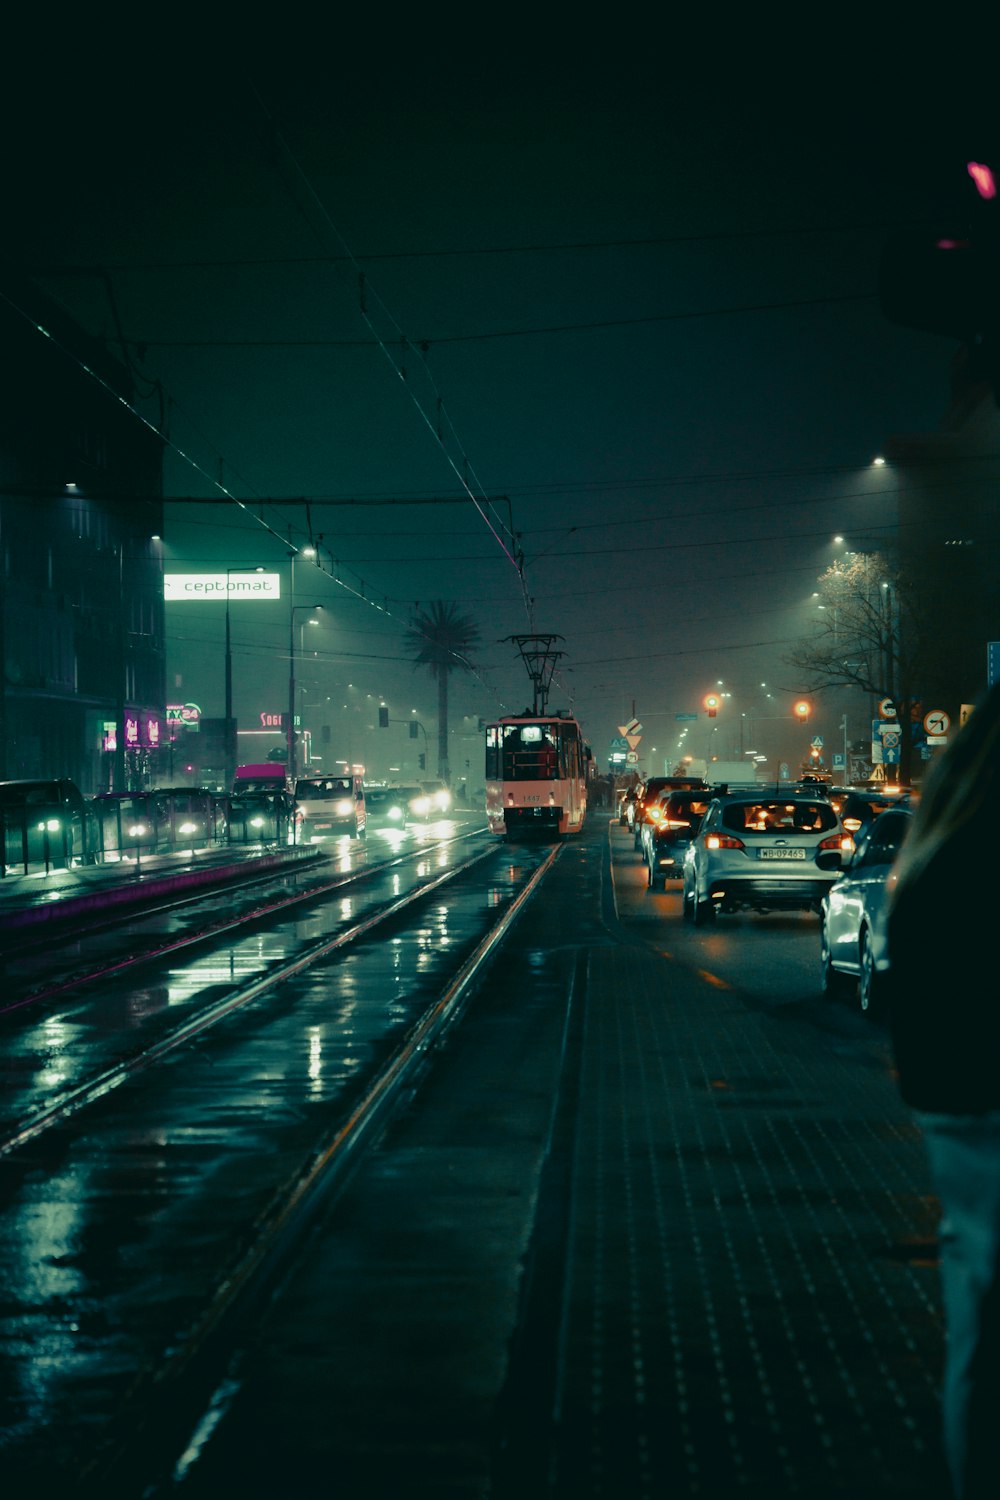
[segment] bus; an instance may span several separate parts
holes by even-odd
[[[516,836],[542,832],[553,837],[581,832],[585,821],[591,756],[577,721],[566,712],[508,717],[486,725],[486,807],[489,830],[497,835]]]

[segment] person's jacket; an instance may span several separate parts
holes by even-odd
[[[916,1109],[953,1114],[977,1113],[1000,1109],[1000,993],[995,878],[985,870],[981,832],[968,832],[941,851],[916,878],[899,891],[890,909],[888,932],[889,959],[888,996],[890,1028],[900,1089],[905,1101]]]

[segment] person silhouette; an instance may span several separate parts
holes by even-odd
[[[941,1277],[946,1333],[942,1410],[943,1447],[957,1500],[977,1500],[996,1494],[1000,1467],[1000,1072],[997,1057],[1000,999],[996,978],[995,901],[990,837],[1000,785],[1000,683],[976,707],[928,774],[912,823],[890,877],[888,931],[889,968],[887,994],[891,1038],[900,1090],[921,1128],[941,1209]]]

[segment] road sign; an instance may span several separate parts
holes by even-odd
[[[678,713],[674,715],[676,721],[697,721],[698,717],[697,713]]]
[[[818,749],[822,749],[824,744],[823,737],[817,736],[812,739],[811,744],[812,748]]]
[[[636,734],[628,734],[626,738],[628,746],[631,751],[635,751],[643,736]]]
[[[634,751],[629,751],[626,755],[626,763],[630,765],[634,765],[638,763],[638,754]]]
[[[897,710],[893,699],[887,697],[879,702],[879,714],[884,719],[893,719],[897,717]]]
[[[610,748],[612,753],[619,752],[625,752],[628,748],[627,740],[623,737],[617,737],[611,741]]]
[[[950,717],[946,712],[939,710],[933,710],[924,715],[923,726],[929,736],[946,736],[950,727]]]
[[[618,726],[619,734],[626,737],[631,734],[636,734],[640,732],[643,726],[637,719],[633,718],[626,724],[622,726]]]

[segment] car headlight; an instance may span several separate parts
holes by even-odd
[[[414,800],[414,810],[419,814],[424,814],[430,810],[430,800],[426,797],[420,797]]]
[[[392,820],[400,820],[403,815],[402,809],[398,806],[391,806],[388,811],[388,817]]]
[[[351,801],[345,799],[338,802],[335,809],[338,816],[344,817],[349,816],[353,809],[353,805]]]

